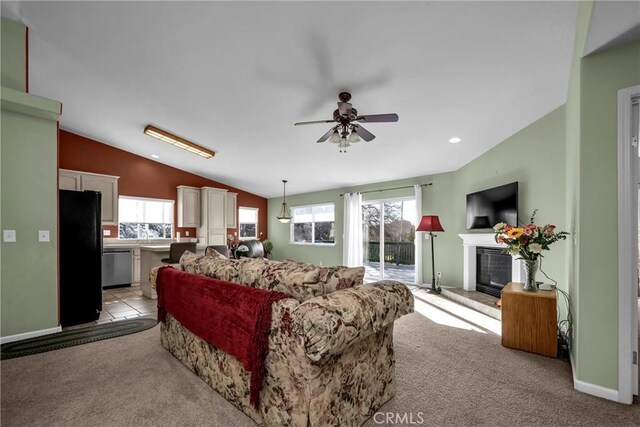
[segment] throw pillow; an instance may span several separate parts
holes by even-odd
[[[205,250],[205,256],[209,256],[211,257],[218,258],[227,259],[227,257],[219,252],[215,249],[214,248],[209,246]]]

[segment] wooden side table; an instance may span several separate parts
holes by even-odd
[[[509,283],[502,289],[502,346],[527,351],[551,357],[557,357],[557,313],[556,290],[548,291],[524,292],[522,283]]]

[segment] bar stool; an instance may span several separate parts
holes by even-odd
[[[196,253],[196,242],[186,242],[184,243],[171,243],[170,248],[170,257],[161,259],[161,263],[167,263],[172,264],[179,263],[181,257],[185,251],[189,251],[195,253]]]

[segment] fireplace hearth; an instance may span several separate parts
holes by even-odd
[[[476,247],[476,290],[499,298],[503,287],[512,280],[512,258],[509,254],[505,254],[502,249],[487,247]]]

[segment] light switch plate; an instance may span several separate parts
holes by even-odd
[[[3,230],[3,240],[5,243],[16,242],[16,231],[14,230]]]
[[[189,234],[189,231],[185,231],[185,234],[188,238]]]
[[[38,233],[38,241],[41,242],[49,242],[50,240],[50,234],[49,230],[39,230]]]
[[[110,236],[111,234],[111,230],[105,229],[103,231],[103,236]]]

